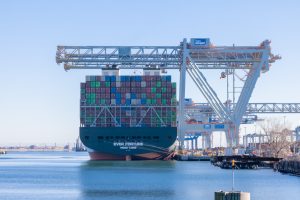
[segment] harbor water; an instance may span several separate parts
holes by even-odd
[[[214,199],[214,192],[220,190],[231,190],[231,170],[225,170],[213,166],[208,162],[158,161],[90,161],[86,152],[75,153],[73,152],[46,152],[42,153],[34,152],[26,152],[22,153],[10,153],[6,155],[0,155],[0,199],[14,200],[17,199],[47,199],[51,200],[62,199],[67,200],[71,199],[86,200],[94,199],[127,200],[146,199],[169,200],[210,200]],[[239,170],[235,171],[235,189],[250,192],[252,200],[266,200],[299,199],[300,195],[300,177],[280,174],[268,169],[260,169],[256,170]]]

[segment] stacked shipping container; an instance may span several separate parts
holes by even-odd
[[[176,127],[176,83],[171,83],[171,76],[86,76],[86,83],[81,83],[80,118],[82,126],[109,127]]]

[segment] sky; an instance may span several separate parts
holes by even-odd
[[[0,2],[0,93],[0,145],[21,144],[60,144],[73,143],[79,132],[79,83],[84,81],[86,75],[102,74],[100,70],[72,70],[65,72],[62,65],[57,65],[55,61],[56,45],[178,45],[184,38],[209,37],[214,45],[257,45],[265,39],[270,39],[273,53],[282,55],[282,60],[273,64],[269,72],[261,75],[254,90],[250,102],[300,102],[299,81],[300,67],[297,61],[300,55],[299,51],[300,41],[300,1],[295,0],[277,1],[267,0],[263,1],[257,0],[246,1],[230,0],[223,1],[213,0],[208,1],[194,0],[154,0],[150,1],[138,0],[82,1],[78,0],[26,1],[9,0]],[[224,88],[225,83],[215,74],[207,71],[208,79],[222,99],[225,93]],[[187,82],[186,97],[191,97],[197,102],[205,102],[189,78]],[[290,122],[292,127],[300,124],[300,114],[286,114],[286,120]],[[178,72],[171,72],[174,81],[178,81]],[[246,130],[251,130],[254,126],[250,127]]]

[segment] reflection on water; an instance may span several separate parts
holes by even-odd
[[[175,162],[177,161],[161,161],[155,160],[151,161],[91,161],[89,160],[82,163],[81,168],[103,168],[110,167],[126,169],[131,168],[144,168],[142,169],[149,168],[159,169],[166,168],[168,169],[176,167],[175,166]]]
[[[175,195],[175,191],[172,173],[175,168],[175,161],[132,161],[128,162],[120,161],[87,161],[82,164],[80,170],[80,186],[82,199],[100,198],[109,199],[141,199],[146,198],[167,199],[171,199]],[[166,175],[168,178],[163,181]],[[156,183],[160,181],[160,185]]]
[[[129,197],[132,198],[137,198],[152,197],[156,197],[154,198],[160,197],[161,199],[168,198],[169,198],[175,194],[175,192],[174,191],[169,189],[162,190],[160,189],[154,190],[148,189],[150,190],[132,190],[134,189],[128,190],[118,190],[114,189],[110,190],[100,190],[102,189],[96,190],[92,190],[88,189],[83,191],[83,196],[90,197],[103,197],[101,198],[116,197],[124,198],[128,199]]]

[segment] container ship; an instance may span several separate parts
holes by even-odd
[[[171,76],[167,75],[161,75],[159,69],[148,69],[143,70],[143,75],[134,75],[130,76],[120,75],[119,69],[115,68],[110,68],[106,69],[102,69],[102,76],[86,76],[86,81],[81,83],[80,112],[80,138],[83,144],[87,147],[91,160],[143,160],[166,159],[170,158],[174,152],[177,135],[176,107],[177,103],[176,98],[176,83],[171,81]]]

